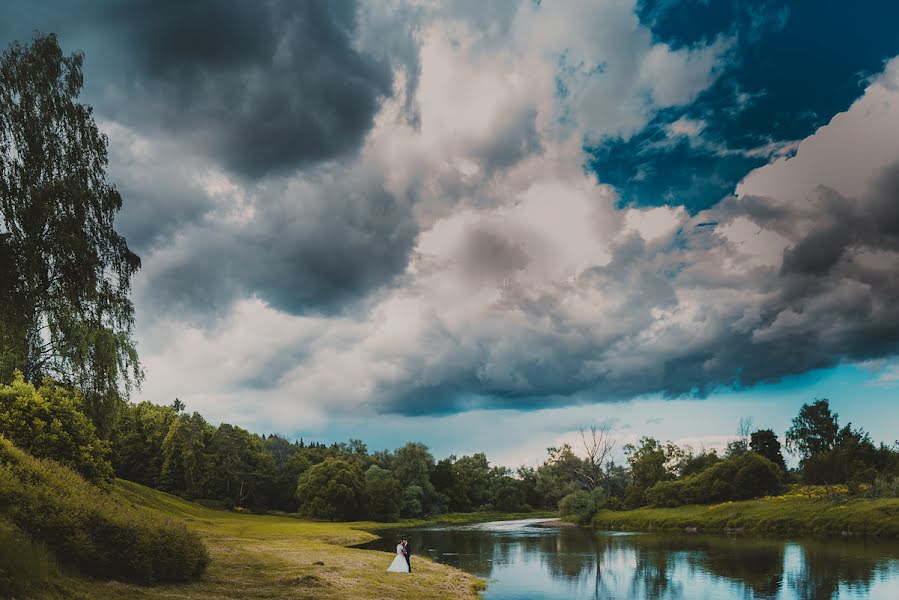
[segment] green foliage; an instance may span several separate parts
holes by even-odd
[[[363,488],[363,477],[359,466],[337,458],[329,458],[309,468],[299,479],[296,494],[300,504],[300,512],[308,517],[333,520],[352,520],[358,516]]]
[[[751,434],[750,445],[750,449],[760,455],[772,462],[786,472],[786,466],[781,449],[781,445],[775,433],[770,429],[765,429],[756,431]]]
[[[627,444],[624,449],[631,471],[631,481],[626,491],[625,504],[630,507],[644,505],[647,501],[647,490],[661,482],[669,481],[674,478],[674,467],[683,459],[684,453],[681,449],[669,443],[663,444],[651,437],[642,437],[638,446]]]
[[[645,495],[648,503],[658,506],[672,507],[687,504],[700,504],[752,498],[776,493],[780,487],[782,479],[782,471],[773,463],[754,452],[747,452],[738,456],[718,462],[702,472],[673,481],[661,481],[647,489]]]
[[[849,424],[840,430],[831,449],[811,455],[802,464],[802,481],[811,484],[839,484],[852,482],[855,490],[861,484],[872,484],[878,475],[899,474],[899,455],[891,449],[883,445],[876,447],[867,433],[860,429],[854,429]]]
[[[33,458],[0,436],[0,514],[33,539],[46,545],[60,561],[67,563],[90,575],[142,582],[191,580],[200,576],[208,563],[208,554],[199,536],[181,524],[124,503],[87,482],[77,473],[53,461]]]
[[[178,412],[173,406],[158,406],[149,402],[142,402],[138,404],[128,404],[123,412],[111,439],[113,466],[118,477],[153,487],[159,486],[164,457],[163,452],[163,443],[173,422],[177,418]]]
[[[792,424],[786,433],[786,445],[788,450],[799,454],[803,462],[811,457],[831,450],[837,442],[837,435],[839,430],[837,414],[831,412],[828,399],[817,399],[813,404],[803,404],[798,415],[792,420]]]
[[[607,496],[602,488],[596,488],[590,491],[584,490],[580,490],[564,497],[559,503],[559,511],[562,518],[574,521],[580,524],[589,524],[596,513],[606,505],[607,500]]]
[[[82,54],[64,56],[54,35],[37,35],[28,47],[15,42],[0,56],[0,232],[0,254],[4,275],[0,311],[5,323],[0,340],[4,344],[0,356],[9,376],[9,365],[22,370],[27,381],[40,382],[46,374],[76,386],[86,397],[86,410],[105,436],[132,384],[142,377],[132,337],[133,306],[129,298],[131,278],[141,263],[112,225],[123,203],[117,189],[106,180],[107,140],[94,123],[91,108],[76,101],[83,85]]]
[[[565,445],[560,448],[549,448],[547,461],[537,469],[537,474],[536,490],[543,499],[540,507],[556,507],[561,499],[565,496],[581,489],[582,485],[576,475],[577,470],[581,468],[583,461],[574,454],[569,445]]]
[[[403,497],[403,491],[400,481],[388,470],[372,465],[365,473],[364,478],[363,503],[366,508],[368,518],[376,521],[391,522],[398,520],[400,516],[401,504]]]
[[[21,373],[17,372],[11,385],[0,385],[0,433],[34,456],[56,460],[78,471],[88,479],[95,482],[106,481],[112,479],[112,468],[108,458],[110,444],[97,438],[93,423],[82,413],[82,398],[80,394],[57,384],[49,379],[45,379],[42,387],[38,390],[30,383],[25,382]]]
[[[423,516],[424,512],[423,506],[424,496],[424,491],[422,487],[414,484],[405,487],[403,491],[400,510],[401,515],[405,518],[417,518]]]
[[[212,471],[212,459],[205,450],[215,431],[203,418],[200,414],[195,412],[191,415],[181,414],[172,422],[161,447],[163,460],[160,476],[161,488],[170,491],[182,491],[189,497],[207,497],[210,486],[209,477]]]
[[[704,451],[697,455],[693,455],[692,452],[687,452],[676,467],[677,473],[682,477],[698,474],[722,460],[714,449],[710,451]]]

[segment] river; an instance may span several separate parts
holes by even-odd
[[[534,520],[485,523],[466,526],[449,526],[377,531],[382,538],[366,544],[364,548],[393,551],[398,538],[410,539],[413,551],[413,572],[415,555],[424,554],[438,562],[455,566],[489,581],[484,600],[656,599],[660,600],[803,599],[848,599],[899,600],[899,543],[853,539],[787,540],[743,536],[735,537],[689,534],[657,534],[610,532],[573,528],[537,527]]]

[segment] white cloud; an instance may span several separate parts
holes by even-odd
[[[136,285],[141,347],[149,376],[143,396],[166,403],[176,395],[196,409],[234,421],[293,427],[379,411],[426,412],[484,406],[510,407],[563,404],[588,393],[591,401],[627,398],[652,392],[687,393],[707,383],[754,382],[818,366],[850,351],[861,322],[856,313],[834,314],[874,298],[855,266],[886,272],[897,265],[895,253],[850,247],[861,260],[812,291],[782,288],[782,261],[842,205],[865,201],[873,176],[899,157],[899,94],[894,85],[895,60],[852,108],[800,145],[798,156],[755,170],[738,186],[737,197],[692,219],[682,206],[618,209],[615,191],[583,173],[582,136],[626,135],[642,127],[657,108],[688,101],[712,81],[726,43],[676,51],[654,42],[627,2],[561,4],[536,10],[525,5],[502,27],[479,28],[467,20],[424,24],[419,32],[421,75],[414,93],[420,120],[416,126],[405,120],[406,101],[401,95],[385,103],[358,156],[252,188],[206,172],[191,181],[210,199],[230,199],[241,218],[206,214],[145,255],[144,269]],[[353,261],[395,262],[351,307],[328,314],[278,311],[310,287],[316,272],[304,260],[317,251],[323,264],[342,251],[336,274]],[[214,325],[192,322],[181,312],[159,312],[159,281],[191,263],[211,270],[209,281],[186,280],[193,302],[222,311]],[[791,336],[808,334],[816,324],[821,335],[808,353],[785,357],[776,354]],[[824,201],[812,196],[821,182],[848,196]],[[675,134],[697,135],[701,125],[682,121]],[[556,97],[556,75],[569,88],[567,97]],[[275,279],[258,277],[276,262]],[[290,282],[267,295],[280,278]],[[300,245],[277,253],[284,241]],[[376,254],[393,243],[397,253]],[[888,306],[873,315],[889,319]],[[384,196],[366,195],[383,186]],[[152,147],[137,150],[154,157]]]

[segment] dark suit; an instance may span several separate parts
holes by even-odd
[[[407,543],[404,548],[403,553],[404,556],[406,560],[409,570],[410,574],[412,572],[410,558],[411,554],[410,545]]]

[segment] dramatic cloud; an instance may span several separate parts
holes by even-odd
[[[543,152],[491,178],[483,191],[490,201],[440,216],[417,237],[411,260],[397,286],[385,291],[366,313],[327,321],[296,320],[283,330],[283,344],[268,349],[273,358],[302,344],[304,356],[266,370],[280,390],[290,390],[291,400],[266,401],[266,410],[285,415],[297,403],[339,412],[359,409],[418,414],[450,412],[478,407],[536,408],[575,402],[623,399],[648,394],[705,394],[719,386],[748,386],[817,368],[894,353],[899,342],[899,310],[893,300],[899,293],[899,242],[897,222],[899,63],[896,59],[850,109],[800,145],[796,155],[751,172],[728,201],[692,217],[680,207],[618,210],[616,192],[578,169],[579,146],[543,141]],[[274,320],[276,313],[262,303],[242,306],[243,319]],[[218,343],[214,336],[207,342],[209,353]]]
[[[28,13],[16,2],[11,9],[19,26],[9,25],[6,33],[27,40],[34,28],[60,32],[64,47],[87,51],[87,66],[89,99],[109,118],[143,130],[163,130],[180,141],[187,151],[204,153],[235,173],[254,178],[273,173],[282,173],[355,151],[369,130],[382,100],[392,94],[393,76],[388,55],[362,51],[358,46],[357,4],[354,0],[227,2],[208,0],[186,2],[154,1],[92,3],[86,7],[66,2],[51,3],[47,12]]]
[[[144,396],[162,402],[177,396],[214,418],[288,428],[377,413],[435,415],[481,408],[519,410],[628,399],[649,394],[702,396],[722,386],[743,387],[845,362],[890,356],[899,342],[897,198],[899,179],[899,60],[891,61],[849,110],[803,141],[752,134],[737,148],[708,133],[754,106],[764,90],[738,90],[723,80],[742,32],[721,28],[692,40],[660,36],[638,17],[636,2],[454,3],[448,7],[398,0],[380,3],[283,2],[139,5],[101,4],[74,19],[69,39],[82,41],[97,80],[86,92],[111,143],[111,173],[127,200],[117,225],[144,259],[135,287],[140,348],[148,373]],[[611,170],[585,171],[585,144],[627,151],[636,139],[638,152],[681,153],[666,177],[683,183],[632,203]],[[728,197],[712,206],[673,192],[702,189],[704,164]],[[706,94],[727,86],[720,115]],[[747,174],[750,167],[773,156],[782,157]],[[53,30],[53,15],[36,25]]]

